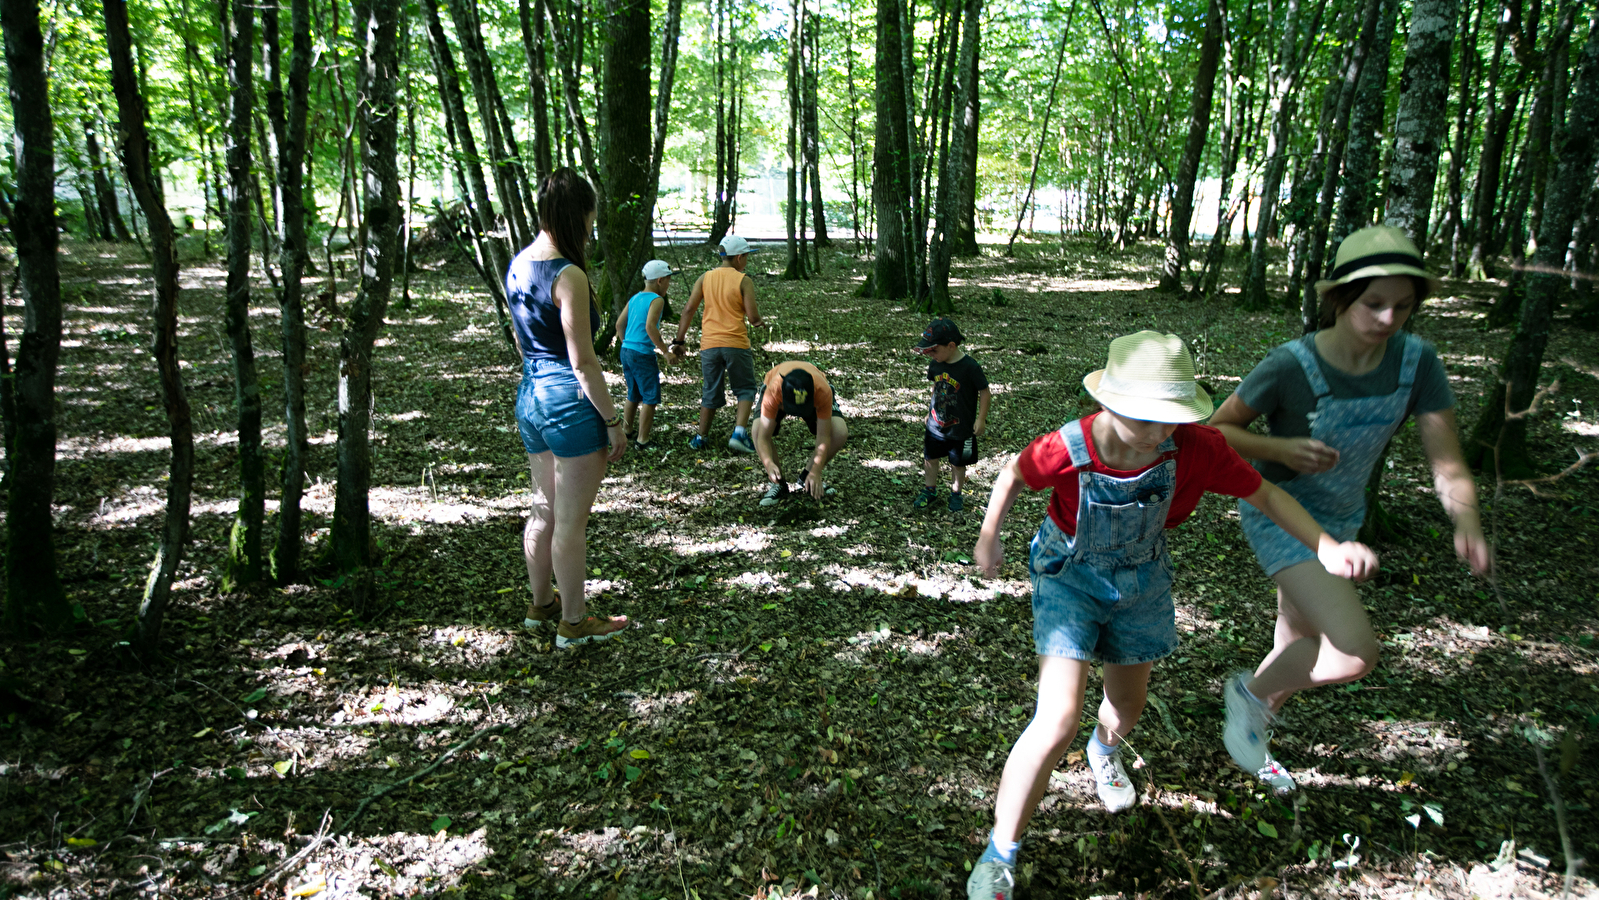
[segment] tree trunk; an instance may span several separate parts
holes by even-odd
[[[655,127],[645,197],[656,198],[659,192],[659,180],[670,119],[673,88],[676,74],[681,23],[682,0],[668,0],[661,53],[660,73],[655,101]],[[643,287],[642,267],[653,254],[654,203],[650,202],[638,224],[638,232],[632,244],[632,256],[621,298],[630,297]]]
[[[340,571],[353,575],[358,609],[368,601],[372,543],[368,503],[371,473],[370,426],[372,395],[372,354],[377,333],[381,329],[391,292],[400,220],[399,183],[397,164],[398,136],[396,99],[400,0],[362,0],[354,26],[360,43],[359,78],[363,200],[360,286],[350,306],[339,349],[337,466],[338,470],[331,554]]]
[[[1481,61],[1477,48],[1477,40],[1486,0],[1476,0],[1475,15],[1471,16],[1471,7],[1463,5],[1460,87],[1456,105],[1456,119],[1447,179],[1446,213],[1440,236],[1450,241],[1449,277],[1458,278],[1464,274],[1465,267],[1461,253],[1468,238],[1464,217],[1464,174],[1471,149],[1477,105],[1477,90]]]
[[[808,14],[804,31],[808,44],[808,64],[803,67],[803,104],[805,147],[810,183],[810,203],[813,221],[813,246],[818,249],[832,246],[828,235],[819,165],[820,145],[819,116],[819,79],[817,71],[819,59],[820,23],[824,20],[814,14]]]
[[[1498,87],[1504,63],[1503,56],[1506,43],[1514,24],[1507,17],[1498,27],[1490,66],[1485,100],[1488,110],[1480,151],[1472,207],[1472,235],[1471,250],[1467,265],[1467,276],[1479,280],[1490,277],[1497,207],[1503,158],[1520,98],[1520,87],[1514,83],[1508,88],[1501,102],[1498,97]]]
[[[1382,5],[1366,64],[1362,68],[1350,121],[1344,157],[1343,185],[1328,258],[1335,258],[1337,248],[1348,234],[1370,224],[1379,175],[1380,152],[1379,133],[1383,131],[1392,42],[1396,27],[1398,0],[1380,0]]]
[[[252,0],[232,0],[227,38],[228,47],[227,66],[230,108],[225,154],[228,177],[227,212],[227,269],[225,292],[225,320],[232,351],[240,480],[239,504],[229,541],[222,589],[229,591],[255,584],[263,578],[264,460],[261,439],[261,400],[249,325],[251,230],[251,165],[250,132],[254,101],[254,6]]]
[[[193,442],[191,417],[177,352],[179,275],[173,229],[155,176],[146,124],[146,108],[135,73],[126,4],[121,0],[103,0],[103,12],[112,83],[118,106],[122,156],[127,181],[145,216],[153,262],[155,291],[153,355],[159,372],[172,449],[164,523],[157,552],[138,613],[138,634],[141,645],[151,650],[157,645],[173,580],[187,542],[193,471]]]
[[[876,214],[876,250],[871,280],[871,294],[880,299],[899,300],[913,293],[910,231],[906,218],[911,212],[912,193],[911,158],[908,129],[906,73],[903,61],[900,0],[877,0],[874,102],[877,126],[874,145],[872,199]]]
[[[12,636],[63,630],[72,620],[69,604],[57,574],[52,508],[57,441],[55,383],[62,328],[62,303],[57,255],[59,240],[55,210],[54,123],[50,103],[44,44],[36,0],[0,0],[0,27],[3,31],[16,150],[15,193],[9,226],[16,245],[19,277],[25,312],[15,369],[6,379],[14,384],[6,423],[9,432],[4,627]]]
[[[84,122],[85,140],[89,163],[92,168],[92,176],[97,210],[102,227],[102,239],[129,242],[131,237],[121,213],[114,189],[105,167],[94,123],[86,118]]]
[[[953,226],[953,255],[957,257],[977,257],[980,253],[977,241],[976,209],[977,193],[977,170],[981,117],[981,40],[979,35],[977,47],[966,62],[964,76],[974,85],[967,108],[968,112],[962,158],[955,161],[964,173],[959,183],[960,193],[956,198],[957,214]]]
[[[953,103],[950,143],[938,185],[938,214],[932,238],[930,276],[930,301],[925,311],[940,316],[954,311],[949,289],[951,258],[962,212],[960,201],[964,192],[963,183],[967,175],[964,163],[968,135],[975,136],[976,99],[978,88],[970,61],[978,53],[980,20],[982,0],[964,0],[959,57],[950,61],[960,74]]]
[[[1526,443],[1527,420],[1525,415],[1536,394],[1538,378],[1555,307],[1565,278],[1561,272],[1575,219],[1581,208],[1583,193],[1591,181],[1599,135],[1599,24],[1591,28],[1582,54],[1581,67],[1569,108],[1569,118],[1556,172],[1546,192],[1534,263],[1529,273],[1519,323],[1506,354],[1501,381],[1489,395],[1467,447],[1468,458],[1480,465],[1495,464],[1497,472],[1504,477],[1522,477],[1533,472],[1534,465]]]
[[[281,584],[297,581],[301,573],[302,515],[300,504],[310,457],[306,417],[305,380],[307,354],[302,282],[309,256],[303,186],[303,165],[307,151],[307,125],[312,48],[309,0],[291,0],[291,52],[287,80],[287,103],[276,103],[283,122],[278,161],[283,210],[279,225],[279,247],[282,284],[279,299],[281,321],[285,394],[286,445],[280,483],[279,530],[272,562],[274,580]]]
[[[1452,44],[1458,15],[1458,0],[1419,0],[1413,5],[1404,65],[1400,77],[1400,100],[1394,128],[1393,158],[1387,185],[1385,223],[1405,231],[1419,248],[1426,248],[1429,223],[1446,120]]]
[[[534,182],[539,186],[553,169],[550,128],[548,117],[547,58],[545,44],[546,29],[545,14],[545,0],[531,0],[519,0],[519,20],[529,75],[529,102],[533,123],[534,161]],[[530,210],[535,218],[532,226],[536,232],[536,211]]]
[[[451,17],[457,33],[477,107],[475,119],[481,124],[489,152],[489,162],[503,214],[510,232],[511,246],[518,247],[531,243],[534,235],[529,229],[517,168],[508,151],[508,142],[498,112],[499,101],[497,81],[484,44],[475,0],[448,0]],[[496,274],[503,278],[504,268]]]
[[[790,0],[790,16],[787,52],[785,93],[788,109],[786,132],[788,166],[786,170],[787,199],[784,208],[786,234],[787,260],[781,278],[785,280],[805,279],[808,275],[804,250],[797,236],[796,222],[803,221],[804,211],[800,209],[802,182],[807,174],[802,154],[800,134],[803,128],[800,63],[804,41],[803,28],[802,0]]]
[[[1168,232],[1163,268],[1159,288],[1164,291],[1178,291],[1182,289],[1182,278],[1186,269],[1195,184],[1209,131],[1216,73],[1218,68],[1224,23],[1221,0],[1209,0],[1194,87],[1187,140],[1177,169],[1172,204],[1172,220]]]
[[[648,0],[608,0],[607,38],[603,43],[605,104],[600,126],[604,149],[605,192],[601,198],[609,208],[600,215],[600,238],[603,243],[605,272],[598,291],[601,307],[609,311],[607,319],[611,325],[629,296],[624,292],[635,273],[629,271],[642,222],[646,228],[655,203],[654,186],[649,183],[651,168],[651,55],[650,8]],[[603,352],[614,335],[614,328],[603,326],[595,347]]]
[[[738,128],[729,124],[736,121],[738,103],[736,70],[737,64],[736,22],[727,7],[727,0],[717,0],[715,16],[716,20],[715,72],[716,106],[715,140],[716,146],[716,180],[708,244],[716,246],[731,227],[736,195]]]
[[[1005,257],[1014,257],[1014,243],[1019,234],[1032,202],[1037,182],[1037,177],[1045,139],[1051,134],[1050,125],[1062,67],[1071,32],[1071,25],[1076,7],[1075,0],[1068,11],[1065,27],[1061,35],[1060,43],[1037,144],[1032,155],[1028,185],[1018,212],[1017,220],[1007,244]],[[1064,235],[1064,224],[1061,231]]]

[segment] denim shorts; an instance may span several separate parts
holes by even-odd
[[[716,347],[702,348],[699,352],[703,379],[701,407],[708,409],[717,409],[726,405],[724,384],[730,387],[737,401],[754,401],[758,384],[755,374],[752,350],[746,348]]]
[[[1073,561],[1072,540],[1047,516],[1031,544],[1030,563],[1033,599],[1035,649],[1038,655],[1125,665],[1155,661],[1171,654],[1179,644],[1171,593],[1172,567],[1169,555],[1163,552],[1156,559],[1137,565],[1104,568]]]
[[[1262,570],[1270,577],[1291,566],[1319,559],[1318,554],[1278,526],[1250,503],[1240,500],[1238,504],[1242,528]],[[1307,506],[1307,510],[1329,535],[1341,542],[1356,540],[1364,518],[1364,508],[1359,509],[1351,516],[1335,519]]]
[[[551,450],[558,457],[567,458],[583,456],[609,446],[603,419],[584,393],[573,371],[565,361],[524,359],[524,375],[517,392],[515,410],[518,427],[527,453],[536,454]]]
[[[660,401],[660,368],[654,352],[642,352],[623,347],[621,351],[621,361],[628,401],[648,405],[658,405]]]

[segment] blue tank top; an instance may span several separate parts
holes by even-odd
[[[641,291],[628,300],[628,321],[623,343],[624,348],[643,353],[653,353],[655,348],[647,330],[649,308],[659,295],[649,291]]]
[[[556,360],[569,363],[568,350],[560,319],[560,311],[553,301],[553,287],[559,275],[572,264],[567,259],[534,260],[531,246],[522,250],[510,264],[505,281],[507,299],[515,331],[525,358]],[[601,325],[599,311],[591,299],[590,321],[591,339],[598,334]]]

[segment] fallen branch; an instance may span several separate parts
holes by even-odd
[[[1539,772],[1543,779],[1554,810],[1557,829],[1566,863],[1562,900],[1569,900],[1576,875],[1585,862],[1582,858],[1577,858],[1568,827],[1566,809],[1553,774],[1549,770],[1545,754],[1541,746],[1533,740],[1528,742],[1532,744]]]
[[[448,750],[433,763],[403,780],[386,786],[362,801],[347,819],[334,830],[333,834],[345,833],[361,817],[371,802],[381,798],[394,790],[407,785],[434,772],[454,755],[470,746],[487,735],[504,731],[511,727],[509,723],[502,723],[484,728]]]

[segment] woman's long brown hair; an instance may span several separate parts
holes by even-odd
[[[586,272],[587,250],[589,235],[586,218],[596,207],[596,192],[590,183],[573,168],[563,167],[552,172],[541,184],[538,195],[538,218],[540,230],[549,234],[558,252],[567,260]]]

